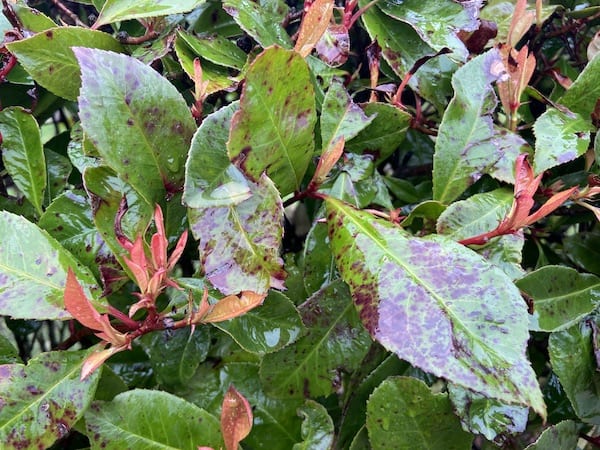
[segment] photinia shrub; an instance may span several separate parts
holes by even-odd
[[[600,447],[600,205],[600,146],[596,131],[600,123],[600,7],[585,1],[350,0],[346,1],[208,0],[1,1],[0,92],[1,175],[0,194],[0,434],[1,448],[222,449],[567,449]]]

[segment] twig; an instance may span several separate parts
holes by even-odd
[[[77,15],[70,10],[58,0],[52,0],[52,1],[56,7],[72,20],[76,25],[86,28],[88,28],[88,25],[82,22]]]

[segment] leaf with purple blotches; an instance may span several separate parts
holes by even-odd
[[[411,236],[390,222],[376,219],[337,200],[328,197],[326,204],[331,245],[341,276],[349,286],[362,321],[373,337],[385,347],[415,366],[486,396],[509,403],[530,406],[543,417],[547,413],[536,377],[526,356],[528,333],[527,308],[518,290],[506,275],[473,251],[443,236],[420,238]]]

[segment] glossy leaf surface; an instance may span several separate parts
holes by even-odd
[[[225,295],[234,294],[244,290],[265,294],[270,287],[281,288],[285,275],[282,268],[283,262],[279,256],[279,251],[283,230],[281,225],[283,207],[277,190],[269,178],[263,174],[258,183],[250,183],[252,191],[251,196],[237,205],[189,210],[189,219],[194,237],[200,241],[200,252],[204,271],[209,281]]]
[[[591,321],[595,321],[595,326],[598,327],[598,318],[591,317],[563,331],[552,333],[549,340],[549,348],[550,360],[553,370],[558,376],[561,384],[579,418],[587,423],[596,425],[600,424],[600,376],[594,356],[592,325]]]
[[[560,98],[559,102],[585,119],[589,119],[596,106],[596,101],[600,94],[600,85],[599,81],[600,65],[600,57],[596,57],[588,63],[580,74],[564,95]]]
[[[294,342],[304,333],[305,329],[297,310],[291,301],[284,295],[276,291],[271,291],[261,306],[246,313],[241,316],[227,321],[217,323],[213,325],[229,334],[244,350],[261,355],[274,352]]]
[[[71,100],[76,100],[79,93],[79,89],[81,84],[80,69],[72,49],[73,46],[92,48],[121,52],[123,49],[121,44],[109,34],[79,27],[56,27],[37,34],[29,38],[11,43],[6,46],[18,57],[20,62],[31,76],[41,85],[58,96]]]
[[[332,249],[342,277],[350,287],[354,301],[359,309],[362,322],[374,338],[387,348],[417,367],[492,398],[533,407],[541,416],[545,415],[545,408],[535,375],[525,354],[528,336],[526,307],[517,290],[506,275],[472,251],[442,236],[419,238],[410,236],[389,222],[380,220],[333,199],[327,198],[327,214]]]
[[[82,73],[82,87],[79,103],[82,127],[108,165],[133,187],[150,205],[159,202],[165,195],[165,191],[173,193],[183,185],[184,165],[188,148],[196,126],[189,110],[181,95],[170,83],[151,68],[130,57],[100,50],[74,48]]]
[[[92,274],[84,267],[52,237],[46,231],[42,230],[22,217],[3,211],[0,214],[0,233],[3,237],[0,247],[0,313],[15,318],[22,318],[42,320],[47,319],[67,319],[71,317],[64,308],[63,293],[68,268],[72,268],[80,281],[87,290],[97,290],[96,282]],[[97,302],[99,306],[103,303]]]
[[[206,0],[138,0],[134,1],[126,0],[106,0],[104,3],[94,27],[98,28],[103,25],[119,21],[149,17],[165,16],[189,11],[201,4]]]
[[[577,445],[579,438],[578,428],[575,422],[568,420],[558,423],[544,430],[537,440],[526,448],[526,450],[571,450],[577,447]]]
[[[253,416],[251,407],[246,398],[231,385],[224,396],[221,415],[221,428],[225,444],[226,450],[237,450],[240,442],[249,434],[253,423]]]
[[[467,450],[471,448],[472,436],[462,430],[458,419],[453,413],[452,407],[447,395],[443,394],[433,394],[425,383],[414,378],[404,377],[390,377],[375,390],[369,399],[367,406],[367,426],[370,442],[373,450],[380,450],[392,448],[399,450],[421,448],[438,448]]]
[[[516,286],[533,300],[534,311],[530,318],[530,330],[551,332],[559,331],[572,326],[600,305],[600,278],[591,274],[580,273],[570,267],[548,265],[528,274],[516,282]]]
[[[239,47],[229,40],[217,34],[205,34],[197,37],[190,34],[179,31],[178,38],[183,39],[197,55],[206,60],[218,65],[241,70],[244,66],[246,62],[247,56]]]
[[[2,152],[2,161],[13,182],[25,196],[35,206],[38,216],[42,214],[43,195],[47,185],[46,163],[42,145],[39,127],[34,117],[20,108],[6,108],[0,112],[0,131],[2,138],[1,148]]]
[[[536,136],[535,153],[533,164],[535,173],[539,174],[553,167],[570,161],[584,154],[589,147],[591,129],[588,121],[577,114],[568,114],[553,108],[548,110],[537,119],[534,125],[534,131]]]
[[[197,450],[198,446],[224,447],[218,419],[204,410],[180,398],[166,392],[137,389],[120,394],[109,402],[94,402],[85,415],[86,426],[92,449],[120,449],[127,448],[132,450],[153,449],[165,449]]]
[[[44,353],[29,361],[28,365],[16,364],[0,365],[0,438],[4,449],[48,448],[57,440],[67,435],[75,424],[81,417],[93,399],[100,373],[94,374],[83,381],[79,380],[82,365],[86,352],[82,351],[73,352],[54,352]]]
[[[264,48],[274,45],[278,45],[287,48],[291,48],[291,41],[285,29],[281,24],[289,10],[287,4],[281,0],[261,0],[257,2],[250,0],[225,0],[222,7],[231,15],[241,28],[259,43]]]
[[[340,371],[352,371],[358,367],[370,344],[370,338],[360,323],[346,287],[339,279],[320,290],[299,307],[301,316],[308,332],[293,344],[275,353],[268,354],[263,358],[261,366],[261,379],[267,392],[277,397],[289,397],[296,398],[326,396],[332,393]]]
[[[497,103],[496,95],[493,90],[493,83],[504,76],[504,68],[499,52],[493,49],[473,59],[458,70],[453,77],[454,96],[444,113],[435,147],[433,183],[433,198],[443,203],[448,203],[457,198],[464,190],[484,173],[488,173],[501,181],[514,182],[514,163],[522,148],[526,143],[522,138],[508,131],[495,128],[491,115]]]
[[[272,47],[261,53],[248,68],[240,102],[240,110],[235,113],[232,119],[228,148],[230,158],[243,172],[254,180],[258,180],[265,170],[283,196],[300,188],[300,184],[309,164],[314,146],[313,135],[316,118],[314,93],[307,64],[297,53],[276,47]]]
[[[298,409],[298,413],[302,416],[303,422],[301,431],[303,441],[294,445],[293,450],[328,450],[332,447],[334,439],[334,424],[325,407],[313,400],[307,400],[303,406]]]

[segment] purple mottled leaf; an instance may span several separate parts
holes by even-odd
[[[314,143],[314,129],[316,121],[315,96],[307,64],[297,53],[276,47],[271,47],[261,53],[249,67],[240,100],[240,109],[233,115],[227,150],[231,159],[250,179],[258,180],[263,172],[266,172],[284,196],[298,189],[313,155]]]
[[[321,60],[333,67],[338,67],[346,62],[350,53],[350,39],[347,27],[342,24],[330,24],[323,35],[317,43],[315,49]]]
[[[514,182],[514,164],[518,156],[527,145],[524,139],[508,130],[494,126],[492,116],[497,100],[492,84],[503,77],[506,72],[498,50],[494,49],[473,59],[456,71],[452,79],[454,90],[454,96],[444,113],[435,147],[433,183],[433,195],[434,199],[446,204],[457,198],[460,194],[485,173],[505,182]]]
[[[277,190],[269,178],[264,174],[257,183],[247,182],[251,190],[251,197],[239,203],[226,206],[189,209],[189,219],[194,237],[200,241],[199,245],[203,268],[208,280],[225,295],[236,294],[244,290],[265,294],[270,287],[282,289],[285,276],[282,260],[279,256],[282,234],[283,206]]]
[[[151,205],[165,198],[166,193],[173,194],[182,187],[184,178],[184,163],[192,136],[196,129],[195,122],[183,98],[176,88],[156,71],[131,57],[106,51],[75,47],[73,50],[81,67],[82,85],[79,100],[81,123],[86,136],[90,139],[107,165],[136,190]]]
[[[44,320],[45,319],[70,319],[70,315],[64,308],[63,292],[68,268],[72,268],[80,282],[87,291],[97,291],[96,281],[90,271],[79,263],[64,247],[46,232],[21,216],[2,211],[0,215],[0,234],[2,238],[0,245],[0,314],[17,318]],[[93,300],[97,307],[104,303]],[[91,295],[94,299],[98,295]]]
[[[99,378],[99,371],[80,381],[81,368],[87,352],[81,351],[44,353],[29,361],[28,365],[16,364],[0,365],[0,441],[3,449],[48,448],[57,440],[67,435],[73,426],[83,415],[93,398]]]
[[[375,339],[387,348],[415,366],[486,396],[509,403],[529,406],[545,417],[545,407],[537,379],[526,356],[528,333],[527,309],[518,290],[506,275],[473,251],[443,236],[420,238],[409,235],[390,222],[376,219],[337,200],[328,197],[327,208],[331,245],[339,271],[349,287],[363,323]]]

